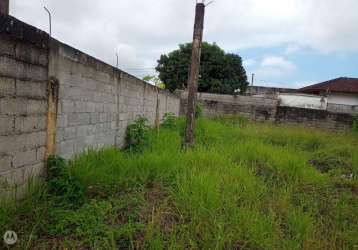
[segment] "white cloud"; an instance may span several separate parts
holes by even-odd
[[[182,1],[174,0],[108,0],[104,1],[92,0],[47,0],[43,1],[33,0],[12,0],[10,10],[12,15],[44,30],[48,30],[48,19],[47,14],[43,9],[44,3],[53,12],[53,35],[58,39],[111,64],[115,64],[116,60],[115,53],[119,53],[121,67],[154,67],[159,56],[176,48],[178,44],[191,41],[193,25],[195,0]],[[233,51],[244,48],[279,46],[290,46],[285,52],[292,52],[292,48],[308,48],[326,53],[358,51],[358,0],[353,0],[217,0],[206,9],[204,40],[216,42],[226,50]]]
[[[256,81],[255,85],[260,86],[272,87],[287,88],[291,88],[296,89],[311,85],[317,83],[321,81],[311,81],[287,82],[277,82],[263,81],[261,80],[257,82]]]
[[[287,76],[293,73],[296,69],[296,68],[295,64],[288,60],[282,57],[276,56],[269,56],[264,58],[263,58],[261,64],[260,62],[260,66],[256,69],[255,74],[261,79],[269,79],[275,77],[280,77]]]
[[[290,44],[292,45],[288,45],[285,50],[285,54],[292,54],[297,52],[301,50],[302,49],[299,45],[295,44]]]
[[[246,67],[251,67],[255,65],[256,65],[257,61],[256,63],[256,60],[252,59],[248,59],[243,61],[243,66]]]
[[[266,57],[262,60],[261,65],[263,67],[275,67],[284,69],[288,71],[291,71],[295,69],[295,65],[291,62],[287,60],[282,57],[276,56],[268,56],[270,57]]]

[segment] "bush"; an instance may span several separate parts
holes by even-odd
[[[144,147],[148,144],[149,140],[149,133],[150,127],[148,124],[148,119],[143,116],[138,116],[138,118],[131,124],[127,127],[126,140],[127,148],[131,151],[136,151],[134,152],[142,151]]]
[[[83,203],[84,199],[84,189],[78,180],[72,176],[68,165],[64,159],[60,157],[56,156],[50,156],[47,163],[48,171],[48,190],[50,194],[54,196],[57,204],[62,205],[70,204],[75,206]]]
[[[161,126],[165,128],[175,128],[176,126],[176,117],[174,113],[170,112],[169,113],[165,113],[162,119],[162,123]]]
[[[358,132],[358,115],[355,115],[353,118],[353,123],[352,128],[354,132]]]
[[[195,114],[195,118],[199,118],[203,116],[203,106],[199,103],[197,103],[196,108]]]
[[[238,125],[236,126],[242,127],[246,127],[249,121],[250,120],[246,117],[239,115],[219,115],[221,116],[217,116],[213,119],[215,120],[222,123],[227,124]]]

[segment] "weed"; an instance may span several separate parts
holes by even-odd
[[[126,134],[126,138],[127,148],[131,151],[138,152],[142,151],[145,146],[148,145],[148,139],[150,126],[148,124],[148,119],[143,116],[138,116],[136,120],[132,124],[128,125]]]
[[[176,127],[176,123],[177,119],[175,115],[176,114],[169,112],[171,113],[165,113],[162,119],[162,121],[161,126],[165,128],[174,128]]]
[[[248,124],[249,120],[247,117],[239,115],[221,115],[213,118],[213,120],[215,120],[219,122],[221,122],[225,124],[229,124],[241,127],[246,127]]]
[[[131,132],[142,134],[134,137],[132,150],[140,148],[135,154],[113,148],[96,151],[90,150],[68,162],[56,157],[49,159],[49,183],[33,190],[25,200],[19,203],[2,203],[0,207],[0,228],[10,228],[19,233],[18,249],[118,249],[353,249],[358,243],[357,198],[358,138],[355,133],[337,133],[294,126],[248,123],[236,117],[209,119],[199,118],[196,123],[196,148],[181,151],[181,138],[185,125],[185,119],[178,118],[173,126],[172,117],[168,114],[169,126],[163,126],[159,132],[150,130],[143,119],[133,124]]]
[[[64,159],[60,157],[56,156],[50,156],[47,163],[48,171],[48,192],[55,198],[58,205],[70,204],[76,206],[81,204],[84,200],[84,191],[79,181],[75,178],[73,178],[68,165]]]
[[[354,132],[358,132],[358,115],[354,115],[356,116],[353,116],[353,121],[352,128]]]
[[[195,118],[199,118],[203,116],[203,105],[201,103],[197,103],[195,113]]]

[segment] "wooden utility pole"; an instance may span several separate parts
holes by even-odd
[[[9,0],[0,0],[0,14],[7,15],[9,15]]]
[[[188,83],[188,96],[187,115],[186,132],[185,143],[186,147],[194,145],[194,134],[195,118],[196,104],[198,83],[198,79],[200,66],[200,62],[202,42],[204,21],[205,9],[205,3],[196,3],[196,9],[194,29],[192,48],[192,59],[189,76]]]

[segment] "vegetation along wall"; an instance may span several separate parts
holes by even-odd
[[[123,146],[126,128],[139,115],[145,115],[153,125],[156,115],[157,99],[159,99],[159,113],[161,118],[167,111],[179,115],[180,98],[166,91],[157,88],[124,72],[51,38],[44,32],[39,30],[12,17],[0,15],[0,195],[15,192],[18,197],[22,196],[30,179],[45,176],[45,160],[48,155],[55,154],[68,158],[89,148],[96,148],[108,146]]]

